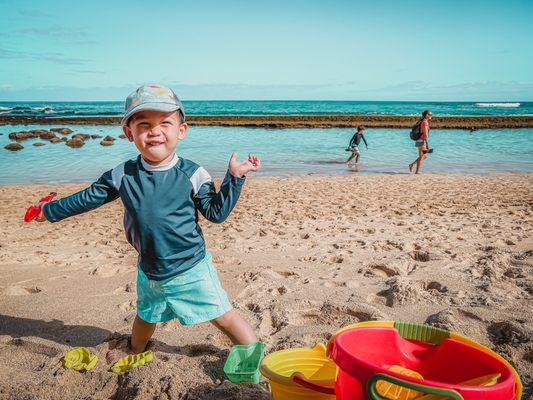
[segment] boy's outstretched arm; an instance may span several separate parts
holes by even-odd
[[[229,215],[236,204],[245,180],[245,176],[248,172],[257,171],[260,166],[260,158],[250,155],[247,160],[242,162],[237,162],[237,154],[233,153],[230,159],[228,170],[218,193],[217,193],[213,182],[205,170],[201,170],[204,177],[200,180],[200,184],[194,198],[197,207],[201,214],[207,219],[212,222],[219,223],[223,222]]]
[[[105,173],[95,182],[89,187],[72,195],[59,200],[50,202],[43,205],[41,215],[36,219],[40,222],[47,220],[51,222],[56,222],[68,217],[80,214],[89,211],[118,198],[119,196],[118,189],[113,182],[113,169]]]

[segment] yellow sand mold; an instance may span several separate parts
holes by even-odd
[[[131,355],[126,356],[117,361],[112,367],[110,371],[117,373],[123,373],[128,371],[136,367],[145,365],[149,363],[153,360],[153,355],[152,351],[147,351],[142,353]]]
[[[84,347],[80,347],[70,351],[65,354],[64,359],[65,367],[71,369],[82,372],[89,371],[95,367],[98,362],[98,355],[91,355],[88,349]]]

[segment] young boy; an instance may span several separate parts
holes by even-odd
[[[130,142],[134,142],[140,154],[136,159],[127,161],[106,172],[88,188],[68,197],[44,204],[37,220],[55,222],[96,208],[120,197],[125,208],[124,223],[127,239],[138,252],[137,297],[137,314],[133,324],[130,348],[110,351],[106,358],[110,365],[125,355],[143,353],[158,323],[177,318],[184,326],[210,321],[236,344],[248,344],[258,341],[253,329],[231,305],[212,264],[198,220],[198,211],[209,221],[220,223],[226,219],[236,204],[247,173],[259,170],[260,158],[251,155],[244,162],[238,162],[236,153],[232,154],[227,172],[218,193],[207,171],[191,161],[179,157],[174,153],[178,142],[184,139],[188,128],[182,104],[173,91],[163,86],[149,85],[140,87],[126,98],[125,114],[121,123],[124,132]]]
[[[353,136],[350,142],[347,150],[352,152],[351,156],[348,158],[347,163],[349,167],[351,159],[355,158],[355,164],[359,163],[360,156],[360,152],[358,147],[362,138],[363,142],[364,141],[366,149],[368,149],[368,145],[366,140],[364,136],[364,127],[359,126],[356,133]]]

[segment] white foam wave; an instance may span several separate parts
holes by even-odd
[[[520,107],[521,104],[518,102],[500,102],[498,103],[476,103],[476,106],[479,107],[496,107],[513,108]]]

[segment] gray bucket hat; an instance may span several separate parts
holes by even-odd
[[[159,85],[151,84],[149,85],[141,86],[127,97],[125,105],[125,113],[120,124],[123,126],[127,124],[131,116],[136,113],[141,111],[148,110],[161,111],[163,112],[180,111],[184,117],[185,115],[182,103],[173,91],[169,88]]]

